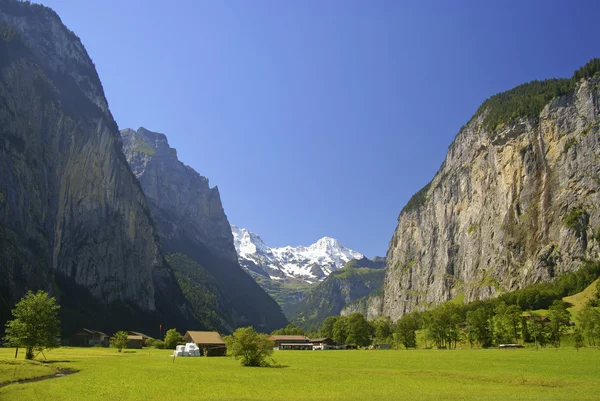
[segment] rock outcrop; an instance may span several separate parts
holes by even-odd
[[[426,308],[463,295],[465,302],[492,297],[578,269],[583,258],[597,258],[599,249],[600,154],[600,75],[579,79],[532,82],[487,101],[468,124],[459,133],[449,148],[446,159],[432,181],[414,196],[400,214],[397,227],[389,245],[387,256],[387,273],[383,290],[383,314],[396,320],[405,313]],[[542,94],[550,88],[549,96],[532,115],[498,123],[499,108],[535,107],[535,100],[542,98],[537,92],[528,99],[521,94],[536,90]]]
[[[129,129],[122,130],[123,151],[141,185],[148,200],[151,214],[156,222],[160,238],[165,252],[169,254],[182,254],[193,261],[213,277],[218,288],[219,301],[218,312],[223,330],[232,331],[235,327],[251,325],[258,329],[268,331],[285,326],[287,322],[280,308],[239,265],[230,226],[222,206],[217,187],[210,188],[208,180],[178,160],[176,150],[170,147],[165,135],[140,128],[136,131]],[[191,263],[184,262],[189,272]],[[179,274],[184,273],[173,266]],[[188,274],[185,278],[194,281]],[[182,258],[170,258],[177,261]]]
[[[76,289],[102,305],[121,304],[132,310],[133,315],[159,316],[156,311],[166,312],[172,325],[185,305],[172,271],[164,261],[144,195],[122,154],[119,132],[111,114],[95,67],[77,36],[67,29],[53,11],[44,6],[8,0],[2,0],[0,6],[0,290],[3,299],[0,328],[8,317],[7,309],[29,289],[45,289],[57,296],[63,305],[78,304],[70,290]],[[103,317],[65,309],[63,313],[69,313],[73,324]],[[162,303],[168,293],[169,305]],[[151,317],[145,323],[155,326]]]

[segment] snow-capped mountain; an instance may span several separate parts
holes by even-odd
[[[351,259],[362,259],[363,255],[340,244],[338,240],[328,237],[324,237],[308,247],[302,246],[293,247],[289,246],[278,248],[271,248],[264,243],[260,236],[245,229],[231,225],[235,246],[241,266],[252,272],[274,280],[293,278],[312,283],[325,279],[331,272],[341,268]]]

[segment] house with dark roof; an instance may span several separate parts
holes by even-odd
[[[268,338],[275,343],[275,349],[284,350],[305,350],[312,349],[312,345],[307,337],[300,335],[272,335]]]
[[[187,331],[183,338],[186,343],[195,343],[200,349],[202,356],[224,356],[227,350],[225,342],[218,332],[198,331]]]
[[[138,337],[141,337],[142,342],[142,346],[146,346],[146,343],[148,339],[153,339],[153,338],[143,333],[132,331],[128,331],[128,340],[130,336],[135,337],[136,342],[138,339]]]
[[[109,346],[109,336],[102,332],[85,328],[81,328],[74,333],[71,338],[69,344],[72,346],[78,346],[82,347],[99,345],[100,346]]]

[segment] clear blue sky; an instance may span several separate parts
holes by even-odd
[[[455,134],[487,97],[530,80],[570,76],[574,70],[600,54],[598,31],[600,2],[596,1],[336,1],[229,0],[225,1],[44,0],[82,40],[98,70],[113,114],[120,128],[144,128],[165,133],[181,159],[218,186],[229,221],[258,233],[270,246],[309,244],[327,235],[368,256],[385,255],[399,212],[412,194],[426,184],[437,171]]]

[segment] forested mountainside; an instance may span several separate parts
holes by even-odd
[[[383,288],[381,312],[395,320],[410,311],[425,309],[452,299],[462,299],[466,302],[493,297],[535,283],[553,280],[556,276],[579,269],[584,259],[597,259],[600,248],[600,193],[600,118],[600,60],[595,59],[577,71],[572,78],[530,82],[487,99],[467,124],[462,128],[449,148],[446,159],[432,181],[411,198],[400,214],[387,254],[387,272]]]
[[[187,298],[191,302],[197,318],[209,325],[231,331],[236,327],[251,325],[260,330],[269,331],[286,325],[287,321],[279,306],[239,265],[230,226],[222,206],[218,188],[210,188],[208,179],[178,160],[176,150],[170,147],[165,135],[140,128],[136,131],[129,129],[122,130],[123,151],[148,200],[151,214],[155,221],[165,253],[170,254],[168,259],[175,272]],[[206,305],[213,305],[215,313],[206,313]]]
[[[10,0],[1,0],[0,6],[0,332],[9,316],[12,305],[30,289],[45,289],[60,300],[64,333],[82,326],[93,326],[107,331],[128,327],[144,330],[157,327],[159,322],[183,328],[186,324],[187,305],[173,272],[163,258],[158,238],[143,192],[122,153],[119,132],[111,114],[95,67],[78,37],[64,26],[55,12],[44,6]]]
[[[381,257],[373,260],[364,257],[359,260],[354,259],[348,262],[342,269],[332,272],[325,280],[309,290],[305,297],[300,302],[291,304],[284,310],[289,319],[305,329],[318,330],[325,318],[339,314],[345,306],[355,300],[366,296],[381,289],[385,275],[384,261]]]

